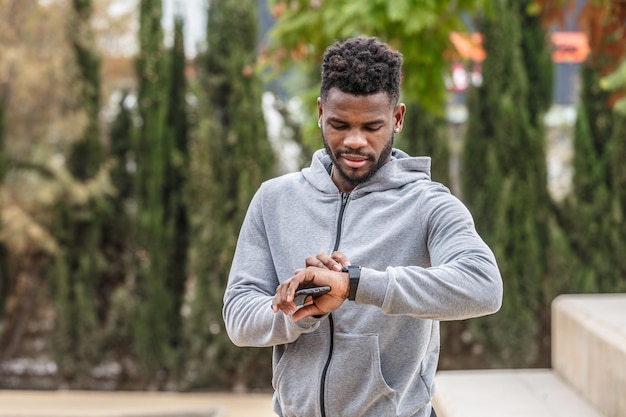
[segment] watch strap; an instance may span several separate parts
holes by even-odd
[[[349,293],[348,300],[354,301],[356,296],[356,292],[360,281],[361,271],[361,267],[356,265],[351,265],[342,268],[342,272],[347,272],[349,276]]]

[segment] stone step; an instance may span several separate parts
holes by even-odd
[[[438,417],[604,417],[599,411],[578,394],[550,369],[515,369],[510,370],[444,371],[438,371],[436,378],[436,392],[433,402]]]

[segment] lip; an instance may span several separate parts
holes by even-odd
[[[359,156],[343,155],[342,158],[344,160],[345,164],[354,169],[358,169],[362,167],[367,163],[368,159],[369,158]]]

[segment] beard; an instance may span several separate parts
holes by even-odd
[[[362,152],[357,150],[343,149],[337,149],[334,153],[330,148],[326,140],[322,130],[322,138],[324,147],[329,156],[336,171],[337,171],[344,181],[354,187],[367,181],[374,176],[379,169],[388,162],[393,149],[394,135],[392,134],[385,147],[377,158],[375,154]],[[338,162],[338,159],[343,155],[357,155],[363,157],[365,157],[374,162],[369,171],[362,175],[358,175],[347,172],[342,168]]]

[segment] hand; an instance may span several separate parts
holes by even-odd
[[[324,254],[319,254],[315,257],[310,257],[306,259],[307,268],[298,270],[295,275],[284,282],[277,289],[272,304],[272,308],[275,313],[280,310],[285,314],[293,314],[292,320],[297,321],[305,317],[325,314],[335,310],[341,306],[349,294],[349,282],[347,273],[340,272],[343,265],[350,265],[346,257],[338,251],[331,256]],[[313,299],[310,304],[298,309],[293,301],[296,290],[300,288],[328,285],[332,288],[330,292]]]
[[[334,251],[330,256],[324,253],[320,253],[315,257],[310,256],[306,258],[306,267],[312,266],[329,269],[340,272],[343,267],[347,267],[351,264],[347,257],[342,253],[338,251]]]
[[[320,253],[316,255],[316,257],[311,256],[307,257],[305,261],[306,267],[315,267],[324,268],[335,271],[340,272],[343,267],[347,267],[351,264],[347,257],[343,253],[336,251],[331,255],[324,253]],[[302,271],[302,268],[295,271],[296,274]]]

